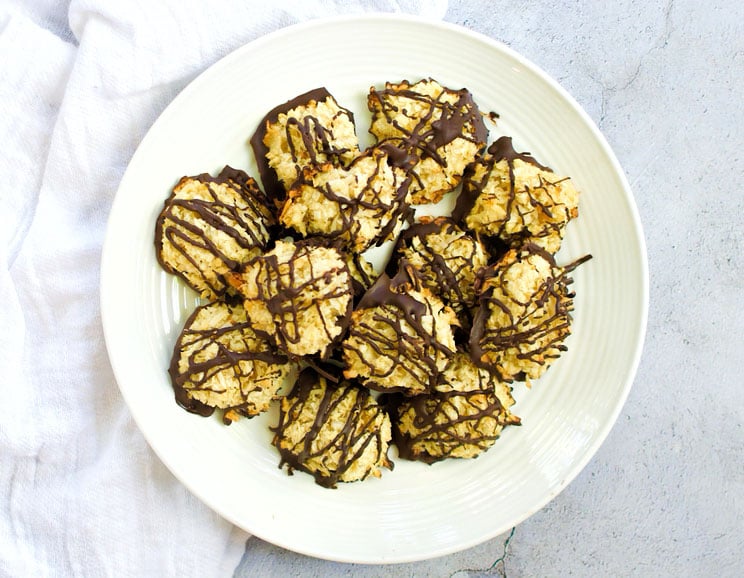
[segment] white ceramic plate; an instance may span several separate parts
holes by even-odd
[[[102,263],[102,313],[108,352],[121,390],[143,434],[164,463],[196,496],[233,523],[275,544],[313,556],[347,562],[386,563],[425,559],[465,549],[506,531],[551,501],[580,471],[604,441],[626,398],[639,360],[645,328],[648,290],[646,256],[640,224],[628,185],[611,150],[589,118],[565,91],[527,60],[501,44],[455,26],[399,16],[368,16],[312,22],[281,30],[242,47],[204,72],[172,102],[142,141],[122,181],[112,209]],[[218,171],[225,163],[257,174],[247,141],[265,111],[307,90],[323,85],[356,114],[359,136],[366,139],[366,94],[371,84],[430,76],[453,88],[468,87],[483,111],[497,111],[501,116],[491,136],[512,135],[516,149],[530,151],[542,162],[572,177],[583,192],[580,218],[570,224],[559,261],[565,263],[590,251],[595,258],[575,271],[576,309],[569,350],[529,392],[517,385],[515,395],[523,427],[507,429],[495,446],[476,460],[443,462],[430,466],[397,460],[395,470],[375,479],[328,490],[314,484],[311,476],[278,470],[278,455],[270,443],[273,414],[224,426],[216,416],[204,420],[177,407],[166,370],[182,322],[198,302],[196,295],[157,266],[153,242],[155,218],[179,176]]]

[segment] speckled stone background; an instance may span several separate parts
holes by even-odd
[[[587,468],[548,506],[514,529],[505,549],[508,534],[458,554],[419,563],[384,566],[366,566],[325,562],[286,551],[252,537],[235,577],[272,576],[457,576],[699,576],[732,577],[744,575],[744,323],[744,7],[740,0],[702,2],[695,0],[594,2],[586,1],[451,1],[446,19],[506,43],[555,77],[582,105],[604,133],[629,178],[644,225],[650,264],[650,312],[644,353],[633,389],[614,429]]]

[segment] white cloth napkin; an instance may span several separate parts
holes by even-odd
[[[226,53],[267,32],[308,18],[362,11],[403,11],[440,19],[446,10],[446,0],[306,1],[227,0],[210,2],[135,0],[108,2],[102,0],[42,1],[0,1],[0,370],[0,576],[231,576],[243,553],[247,534],[223,520],[192,496],[160,463],[137,430],[116,386],[103,343],[98,294],[100,257],[109,209],[124,170],[140,139],[166,105],[190,80]]]

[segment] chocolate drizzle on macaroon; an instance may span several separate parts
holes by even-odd
[[[242,273],[232,277],[231,281],[243,297],[247,315],[255,331],[273,342],[279,350],[293,358],[318,354],[325,358],[345,332],[352,309],[353,287],[349,270],[340,252],[334,248],[318,246],[307,242],[294,243],[279,241],[272,251],[258,257],[247,263]]]
[[[483,190],[494,166],[502,161],[506,161],[508,165],[510,186],[510,203],[515,199],[515,192],[514,161],[518,159],[526,163],[530,163],[545,171],[552,171],[549,167],[542,165],[528,152],[519,153],[514,149],[511,136],[502,136],[491,144],[487,150],[487,157],[481,158],[478,162],[484,162],[487,167],[484,179],[477,182],[472,180],[473,166],[469,167],[463,180],[463,187],[452,213],[452,218],[456,221],[461,222],[473,208],[476,200]],[[507,206],[507,214],[509,214],[511,206]]]
[[[219,301],[198,307],[187,320],[175,345],[169,368],[169,373],[178,405],[190,412],[207,417],[218,407],[224,409],[225,423],[230,423],[231,412],[251,417],[267,409],[269,402],[279,388],[290,369],[287,357],[273,350],[268,343],[255,334],[246,319],[242,305]],[[209,322],[214,318],[220,321],[215,325]]]
[[[371,88],[368,97],[368,107],[374,116],[370,131],[378,140],[378,146],[399,150],[390,156],[393,162],[411,173],[414,180],[411,190],[411,203],[416,204],[436,202],[446,193],[458,184],[465,168],[486,145],[488,133],[484,120],[471,94],[467,89],[453,90],[442,86],[432,79],[425,79],[413,84],[405,80],[398,83],[387,83],[383,89]],[[432,172],[433,167],[423,168],[430,159],[438,169]]]
[[[286,145],[293,159],[297,177],[301,176],[303,168],[329,162],[335,165],[343,164],[340,160],[342,155],[352,152],[350,148],[339,145],[332,130],[315,116],[311,114],[304,114],[296,118],[288,117],[284,127]],[[267,156],[269,149],[265,141],[269,127],[278,123],[281,115],[286,115],[294,109],[320,103],[329,99],[336,101],[325,87],[320,87],[299,95],[269,111],[260,122],[256,131],[250,140],[258,167],[260,177],[267,195],[280,207],[286,196],[286,189],[293,183],[282,183],[275,169],[271,166]],[[297,149],[297,142],[292,132],[296,131],[299,135],[299,140],[302,144],[303,152],[309,156],[309,161],[300,160],[302,154]],[[352,125],[354,122],[353,113],[347,109],[339,107],[338,115],[345,115]]]
[[[489,263],[489,254],[485,246],[477,236],[472,236],[461,229],[450,217],[421,217],[419,221],[401,233],[398,239],[394,253],[394,257],[389,264],[388,273],[393,274],[398,262],[402,258],[416,268],[417,275],[425,286],[438,295],[457,313],[461,321],[469,325],[470,309],[475,305],[476,299],[474,284],[477,272]]]
[[[280,222],[306,236],[316,235],[340,240],[348,251],[360,253],[374,245],[378,245],[390,238],[403,221],[411,219],[411,212],[406,200],[410,179],[403,171],[389,165],[388,152],[379,148],[372,148],[355,158],[348,167],[335,167],[329,164],[304,169],[302,178],[289,190],[287,199],[279,216]]]
[[[352,317],[347,338],[342,342],[343,354],[347,367],[344,373],[347,378],[358,377],[365,386],[382,391],[401,391],[410,394],[432,391],[441,372],[454,354],[454,338],[451,327],[458,324],[455,314],[427,289],[422,287],[412,270],[403,263],[398,273],[392,278],[385,274],[381,275],[360,301]]]
[[[578,215],[578,203],[579,195],[570,178],[557,175],[534,159],[529,153],[519,153],[515,151],[510,137],[502,137],[493,143],[485,154],[469,167],[463,179],[463,186],[452,217],[467,228],[485,236],[494,237],[515,248],[527,242],[537,243],[553,254],[559,250],[567,223]]]
[[[313,475],[316,483],[324,487],[335,488],[338,483],[365,479],[371,475],[380,477],[379,467],[393,468],[393,464],[387,457],[390,429],[389,418],[366,389],[346,382],[336,385],[330,384],[312,369],[306,369],[300,375],[290,393],[282,400],[278,425],[271,430],[275,432],[273,443],[281,455],[280,468],[287,464],[290,475],[296,469]]]
[[[497,264],[483,271],[478,283],[480,296],[478,309],[473,322],[469,345],[472,358],[475,363],[494,372],[504,381],[527,380],[540,377],[548,367],[567,347],[562,343],[570,332],[574,293],[568,289],[572,279],[566,274],[591,258],[589,254],[562,268],[558,267],[552,254],[534,244],[527,244],[518,251],[512,250]],[[528,273],[531,277],[524,287],[516,286]],[[511,273],[512,268],[518,268],[519,276]]]
[[[351,276],[355,305],[375,282],[379,275],[371,263],[367,260],[363,254],[350,251],[342,240],[337,238],[331,238],[318,236],[305,239],[301,242],[311,245],[326,247],[330,247],[338,251],[344,260],[349,270]]]
[[[442,166],[446,166],[446,161],[439,150],[457,138],[464,138],[482,147],[486,142],[488,132],[477,105],[474,101],[471,93],[466,89],[454,90],[444,89],[436,98],[411,88],[417,85],[404,81],[396,85],[388,83],[384,89],[371,89],[369,97],[371,111],[380,111],[391,125],[395,126],[401,134],[398,140],[399,148],[409,155],[409,160],[401,153],[398,159],[409,161],[411,152],[422,158],[430,157]],[[395,106],[394,101],[399,98],[405,98],[425,106],[426,112],[416,117],[417,122],[413,130],[405,128],[397,118],[399,114],[407,115],[407,111]],[[442,97],[456,95],[456,102],[449,102]]]
[[[224,294],[227,288],[224,276],[228,272],[237,270],[244,261],[260,252],[269,241],[269,228],[274,222],[265,196],[253,179],[242,171],[226,166],[216,178],[206,174],[182,178],[174,188],[157,219],[155,231],[156,256],[160,265],[167,271],[177,275],[204,297],[216,298]]]
[[[463,392],[440,392],[412,397],[405,397],[398,394],[386,395],[381,402],[391,414],[393,440],[399,451],[399,456],[404,459],[421,461],[430,464],[449,458],[474,458],[492,446],[506,425],[520,425],[520,419],[506,410],[492,390],[474,390]]]

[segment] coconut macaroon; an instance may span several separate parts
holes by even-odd
[[[280,467],[287,463],[290,475],[294,469],[312,474],[319,485],[334,488],[338,482],[352,482],[371,477],[380,477],[382,467],[392,469],[393,465],[387,456],[391,433],[390,419],[366,389],[345,381],[335,386],[311,369],[306,369],[301,374],[292,390],[281,402],[279,422],[275,429],[273,443],[281,455]]]
[[[324,88],[317,88],[296,97],[289,101],[274,108],[263,118],[251,140],[261,178],[267,194],[281,205],[287,191],[301,175],[304,168],[329,163],[335,166],[347,166],[359,152],[358,140],[355,131],[353,115],[350,111],[340,106],[332,95]]]
[[[169,372],[178,403],[187,410],[202,415],[211,415],[215,408],[224,409],[223,420],[229,424],[241,415],[252,417],[266,410],[294,367],[287,357],[276,353],[266,340],[256,335],[249,325],[242,305],[218,301],[198,307],[188,319],[175,345]]]
[[[397,149],[396,162],[410,170],[413,176],[409,198],[413,204],[435,203],[458,185],[466,167],[486,145],[488,133],[482,116],[469,91],[465,89],[455,90],[444,87],[432,79],[425,79],[415,83],[404,81],[397,83],[386,83],[384,89],[378,90],[372,87],[368,96],[368,107],[372,114],[371,133],[387,147]]]
[[[475,390],[468,391],[439,392],[411,397],[397,395],[386,401],[385,405],[390,409],[394,443],[398,448],[400,458],[421,461],[430,464],[448,458],[475,458],[493,445],[506,425],[518,425],[521,420],[504,408],[494,390]]]
[[[424,286],[440,296],[459,316],[475,305],[476,299],[474,286],[477,272],[488,265],[489,254],[479,239],[463,231],[452,219],[445,217],[421,217],[419,221],[401,233],[396,246],[395,255],[414,267]]]
[[[390,164],[387,153],[382,149],[374,148],[355,159],[348,168],[334,166],[329,163],[304,170],[302,178],[289,190],[287,198],[279,217],[280,222],[305,236],[318,235],[341,240],[351,252],[360,253],[375,244],[380,244],[398,232],[407,213],[408,206],[405,200],[410,180],[403,170]]]
[[[181,178],[166,201],[156,223],[155,240],[157,259],[166,271],[177,275],[204,298],[213,300],[224,294],[228,287],[224,275],[238,269],[241,264],[260,253],[269,240],[268,228],[274,221],[265,196],[252,178],[242,171],[226,166],[216,179],[207,174]]]
[[[409,395],[431,391],[455,350],[452,326],[458,323],[455,313],[430,291],[421,285],[407,268],[403,267],[393,279],[383,273],[363,297],[352,316],[348,334],[341,346],[346,367],[344,374],[346,378],[358,378],[362,384],[372,389],[383,391],[402,391]]]
[[[272,250],[248,262],[240,274],[232,276],[230,280],[244,299],[244,304],[248,320],[257,333],[265,335],[282,351],[293,357],[318,354],[325,355],[336,340],[340,338],[347,326],[351,312],[353,292],[352,279],[343,256],[337,249],[304,243],[278,241]]]
[[[527,153],[519,153],[515,151],[510,137],[502,137],[489,146],[487,153],[468,169],[453,217],[461,221],[469,229],[485,235],[497,237],[514,247],[527,241],[535,243],[553,254],[559,250],[567,223],[578,215],[579,194],[569,177],[558,176]]]
[[[563,342],[570,332],[574,295],[569,289],[570,279],[566,274],[591,257],[587,256],[563,268],[557,266],[552,255],[537,245],[528,244],[519,250],[510,250],[498,263],[486,270],[480,284],[479,307],[474,319],[470,337],[471,354],[477,363],[495,372],[504,381],[538,379],[566,348]]]

